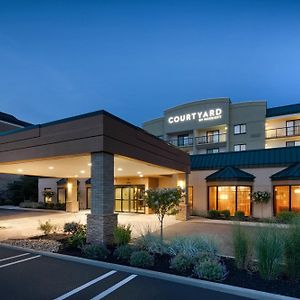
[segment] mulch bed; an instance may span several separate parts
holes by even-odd
[[[230,258],[222,258],[222,261],[226,266],[229,272],[225,280],[220,283],[263,291],[278,294],[294,297],[300,297],[300,281],[293,281],[289,280],[283,276],[276,280],[264,280],[259,276],[258,272],[252,271],[240,270],[236,268],[234,260]],[[149,269],[156,271],[183,276],[192,277],[192,273],[186,274],[179,274],[174,270],[169,268],[170,255],[155,255],[155,265]],[[56,239],[64,245],[60,248],[59,253],[67,255],[82,257],[81,249],[75,249],[68,247],[67,242],[68,235],[63,234],[56,235],[52,235],[47,237],[43,236],[38,237],[43,239]],[[104,261],[129,266],[129,263],[116,260],[112,254],[114,249],[115,248],[110,248],[111,255]]]

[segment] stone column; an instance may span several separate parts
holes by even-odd
[[[70,177],[67,181],[67,189],[66,208],[66,212],[72,212],[74,213],[79,211],[78,194],[77,183],[77,179],[71,178]]]
[[[185,195],[182,202],[180,202],[179,207],[179,211],[176,216],[176,219],[182,221],[186,221],[189,219],[190,215],[188,200],[189,197],[188,192],[188,187],[189,183],[188,179],[189,174],[187,172],[185,175]]]
[[[114,156],[111,154],[102,152],[91,153],[91,160],[92,164],[91,169],[91,191],[92,195],[91,206],[91,214],[87,215],[87,242],[93,244],[113,244],[113,231],[117,224],[117,214],[114,213]]]

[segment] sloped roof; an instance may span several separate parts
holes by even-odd
[[[229,152],[210,154],[190,155],[191,165],[191,171],[200,170],[208,170],[219,169],[227,166],[244,167],[242,168],[253,167],[268,167],[287,166],[296,163],[300,162],[300,147],[289,147],[266,149],[261,149],[244,151],[236,152]]]
[[[271,179],[275,181],[276,180],[300,180],[300,162],[299,162],[283,170],[276,173],[271,176]]]
[[[57,185],[63,185],[67,184],[67,179],[65,178],[63,178],[57,181]]]
[[[230,167],[225,167],[210,175],[206,177],[207,182],[208,181],[253,181],[255,177],[255,176],[240,169],[235,167],[229,166]]]
[[[269,108],[266,111],[266,117],[272,117],[276,116],[285,115],[291,114],[300,113],[300,103],[296,103],[298,104],[294,104]]]
[[[31,125],[33,125],[27,122],[22,121],[18,119],[12,115],[1,112],[0,113],[0,121],[2,121],[26,127]]]
[[[86,184],[91,184],[91,178],[90,178],[86,180],[85,183]]]

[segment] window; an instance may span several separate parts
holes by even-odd
[[[243,211],[246,216],[250,216],[251,212],[251,186],[209,186],[208,191],[208,206],[209,210],[229,210],[232,217],[236,211]]]
[[[238,125],[234,125],[234,134],[245,134],[246,132],[246,124],[236,124]]]
[[[207,154],[218,153],[219,153],[219,148],[210,148],[212,149],[207,149]]]
[[[287,185],[285,186],[274,186],[274,194],[275,214],[278,214],[279,212],[286,211],[291,211],[300,212],[300,186],[298,185]]]
[[[190,141],[189,135],[187,134],[183,134],[185,135],[178,135],[177,140],[177,144],[179,147],[182,146],[187,146],[191,144]]]
[[[207,143],[218,143],[219,141],[219,130],[216,130],[212,131],[207,131],[206,138],[207,136]]]
[[[246,144],[238,144],[234,145],[234,151],[245,151],[246,149]]]
[[[300,135],[300,120],[288,120],[290,121],[286,121],[286,135],[289,136]]]
[[[300,141],[287,141],[286,143],[286,147],[289,147],[300,146]]]

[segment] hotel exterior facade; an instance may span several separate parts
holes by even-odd
[[[300,146],[300,108],[300,104],[296,104],[268,109],[266,101],[257,101],[238,103],[231,103],[229,97],[192,102],[166,110],[163,117],[143,123],[143,130],[102,111],[42,125],[34,125],[14,119],[15,127],[12,118],[0,125],[3,132],[0,145],[5,150],[16,138],[16,144],[33,142],[45,132],[44,143],[64,135],[68,138],[77,139],[81,135],[87,135],[87,127],[92,132],[104,119],[108,133],[99,133],[104,151],[114,155],[111,164],[101,176],[105,177],[107,169],[113,176],[113,208],[114,212],[151,213],[144,204],[143,195],[148,188],[180,186],[186,190],[187,194],[182,220],[188,215],[187,208],[191,214],[200,215],[206,214],[208,210],[229,210],[232,216],[238,211],[243,211],[246,216],[263,217],[270,217],[284,210],[300,211]],[[88,150],[80,149],[79,154],[68,154],[71,148],[60,148],[64,155],[57,158],[57,150],[50,144],[45,148],[45,152],[51,152],[45,160],[32,160],[37,152],[29,152],[33,155],[28,162],[19,161],[12,153],[9,160],[17,160],[11,166],[0,162],[0,173],[15,174],[22,169],[22,174],[42,176],[39,180],[39,202],[44,202],[65,204],[67,211],[75,212],[81,209],[93,209],[93,188],[92,169],[93,151],[98,148],[98,143],[90,145]],[[256,191],[268,191],[272,197],[265,205],[254,204],[251,200],[251,193]],[[14,165],[21,164],[17,170],[12,169]],[[53,192],[51,197],[45,196],[48,191]],[[127,146],[130,139],[135,146]],[[4,178],[16,175],[0,175]],[[141,148],[146,154],[140,156]],[[74,192],[70,193],[70,183]],[[125,144],[119,145],[120,139]]]
[[[300,104],[289,105],[271,108],[267,108],[267,101],[256,101],[237,103],[232,103],[229,98],[218,98],[197,101],[184,104],[166,110],[162,117],[144,123],[143,128],[147,131],[164,140],[168,143],[190,154],[191,162],[191,172],[189,176],[190,206],[193,214],[205,214],[209,209],[228,210],[232,216],[237,211],[243,211],[245,215],[259,217],[270,217],[284,210],[295,211],[300,211],[300,146],[300,117]],[[257,191],[266,191],[270,193],[271,199],[267,204],[262,205],[254,204],[251,200],[251,193]]]

